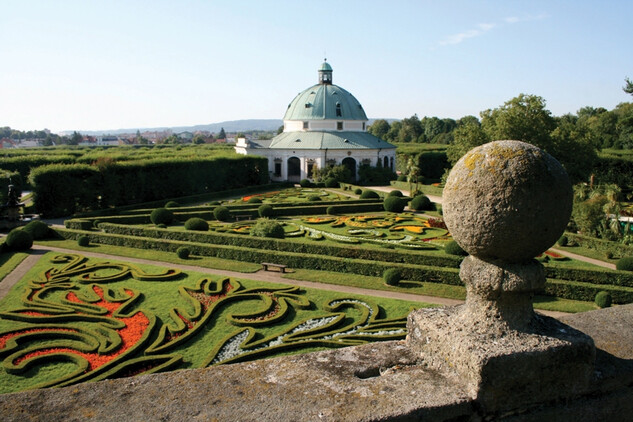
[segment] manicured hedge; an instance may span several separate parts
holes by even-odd
[[[630,246],[592,237],[566,232],[565,234],[568,239],[568,244],[572,242],[584,247],[600,252],[611,252],[618,256],[633,256],[633,247]]]
[[[255,248],[268,250],[292,252],[359,259],[376,260],[387,262],[405,263],[454,268],[458,268],[463,258],[442,256],[418,251],[393,250],[389,249],[363,248],[339,245],[326,245],[315,242],[304,243],[286,239],[272,239],[249,237],[237,234],[210,232],[189,232],[160,229],[148,227],[135,227],[115,224],[103,223],[99,226],[107,233],[129,236],[176,240],[188,242],[207,243],[222,245]]]
[[[119,205],[175,198],[185,192],[196,194],[268,183],[267,160],[261,157],[247,156],[217,156],[208,158],[179,158],[129,162],[115,162],[107,166],[101,167],[78,164],[67,165],[59,164],[43,166],[32,170],[29,179],[33,189],[36,211],[47,217],[54,217],[72,214],[78,212]]]
[[[575,281],[580,281],[598,285],[607,285],[633,287],[633,273],[622,271],[617,271],[605,269],[580,269],[552,266],[545,265],[545,273],[547,278]]]
[[[280,251],[211,244],[205,243],[184,242],[176,240],[156,239],[126,235],[119,235],[75,230],[57,229],[58,233],[66,239],[75,239],[82,235],[88,235],[92,243],[97,243],[136,248],[175,252],[179,247],[187,246],[193,254],[203,256],[211,256],[239,261],[252,262],[273,262],[287,265],[292,268],[300,268],[340,272],[347,272],[364,275],[381,277],[387,268],[399,268],[403,279],[450,284],[461,285],[457,268],[446,268],[378,261],[374,260],[345,258],[296,252]],[[264,240],[281,242],[281,240],[259,239]],[[257,238],[247,237],[252,240]]]
[[[611,296],[614,304],[624,304],[633,302],[633,288],[613,286],[598,285],[594,285],[587,283],[549,279],[548,279],[545,286],[545,294],[568,299],[593,302],[597,294],[602,291],[608,292]]]

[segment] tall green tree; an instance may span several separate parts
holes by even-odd
[[[385,119],[379,119],[374,121],[372,125],[368,127],[367,131],[377,137],[381,139],[386,140],[386,135],[390,129],[390,125]]]
[[[475,118],[475,121],[470,120],[456,128],[453,133],[453,143],[449,144],[446,151],[449,162],[453,165],[465,154],[471,149],[477,146],[482,145],[490,141],[488,136],[481,127],[478,121]]]
[[[545,101],[541,96],[522,94],[508,101],[502,106],[492,110],[488,109],[481,113],[481,125],[484,131],[491,140],[517,140],[529,143],[549,151],[552,146],[551,132],[556,128],[556,122],[550,111],[545,108]]]
[[[633,81],[631,81],[628,77],[626,78],[625,79],[625,86],[622,88],[624,92],[629,94],[633,95]]]
[[[217,137],[217,139],[226,139],[226,134],[224,128],[222,127]]]

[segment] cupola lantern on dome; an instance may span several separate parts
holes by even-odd
[[[327,59],[324,59],[324,61],[320,68],[318,72],[319,76],[319,84],[324,84],[331,85],[332,83],[332,73],[333,71],[331,66],[327,63]]]

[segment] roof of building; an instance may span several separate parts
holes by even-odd
[[[331,75],[332,69],[328,63],[324,62],[319,69],[320,83],[312,86],[297,95],[289,105],[283,120],[297,120],[301,121],[312,120],[360,120],[367,121],[368,119],[359,101],[350,93],[344,89],[331,83],[331,76],[327,78],[323,79],[321,75],[326,74]]]
[[[356,149],[392,149],[397,147],[367,132],[351,131],[339,131],[335,132],[327,131],[319,132],[313,131],[299,132],[284,132],[276,136],[272,141],[269,146],[261,146],[265,148],[278,149],[345,149],[349,150]],[[261,141],[253,141],[253,143],[258,143]]]

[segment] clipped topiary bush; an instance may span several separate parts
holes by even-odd
[[[268,204],[263,204],[265,205],[261,205],[258,209],[258,215],[261,217],[272,217],[274,214],[274,210],[272,206]]]
[[[164,229],[168,227],[164,224],[157,224],[156,227],[159,228]]]
[[[150,215],[150,219],[152,223],[156,225],[161,224],[170,225],[174,220],[174,214],[169,210],[165,208],[158,208],[154,209]]]
[[[324,182],[318,182],[314,185],[318,188],[322,188],[326,187]]]
[[[568,239],[566,235],[563,235],[558,239],[557,244],[560,246],[566,246],[568,243]]]
[[[254,204],[261,204],[262,202],[263,201],[259,198],[254,196],[250,198],[249,198],[247,202],[247,203]]]
[[[25,225],[22,230],[27,232],[31,235],[34,240],[44,239],[44,238],[48,237],[50,229],[48,225],[42,221],[38,220],[34,220]]]
[[[410,204],[410,208],[417,211],[430,210],[432,209],[432,204],[429,198],[425,195],[417,195],[411,200]]]
[[[79,246],[84,247],[88,247],[90,244],[90,239],[88,236],[82,235],[77,240],[78,247]]]
[[[633,257],[623,257],[618,260],[616,264],[616,269],[618,270],[629,271],[633,271]]]
[[[229,220],[231,216],[230,212],[228,208],[224,206],[217,206],[213,211],[214,217],[219,221],[227,221]]]
[[[303,179],[301,179],[299,183],[301,187],[306,188],[312,187],[312,183],[309,179],[305,178]]]
[[[402,192],[399,190],[394,190],[389,192],[388,196],[401,197],[403,197],[404,196]]]
[[[250,230],[250,234],[257,237],[280,238],[280,239],[285,237],[285,233],[283,228],[279,222],[265,218],[260,218],[256,223]]]
[[[398,285],[401,279],[401,274],[399,270],[397,269],[391,268],[386,270],[385,270],[383,274],[383,279],[386,285],[394,286]]]
[[[33,239],[30,233],[20,229],[13,229],[7,236],[5,240],[5,244],[8,249],[14,251],[18,251],[27,250],[31,248],[33,244]]]
[[[322,197],[321,199],[320,195],[315,194],[308,196],[308,201],[312,201],[310,202],[317,201],[322,201]]]
[[[379,194],[377,192],[370,190],[366,190],[364,191],[363,191],[360,197],[362,199],[376,199],[380,198]]]
[[[325,180],[325,187],[330,188],[338,188],[339,186],[339,182],[334,178],[329,178]]]
[[[327,215],[335,215],[337,214],[335,206],[328,206],[326,210]]]
[[[190,255],[190,251],[189,248],[185,247],[179,247],[176,252],[178,257],[181,259],[188,259]]]
[[[406,204],[405,200],[399,197],[395,196],[389,196],[384,200],[383,204],[385,211],[397,213],[401,213],[404,209]]]
[[[361,195],[363,191],[362,190],[361,188],[356,188],[354,191],[355,194],[360,195]]]
[[[465,256],[469,254],[465,251],[463,249],[456,241],[452,240],[448,242],[447,242],[445,246],[445,251],[447,254],[459,256]]]
[[[610,307],[612,303],[612,297],[610,293],[605,291],[601,291],[596,294],[594,302],[599,308],[603,308]]]
[[[181,205],[177,202],[172,200],[173,201],[169,201],[165,204],[165,208],[176,208],[180,206]]]
[[[407,176],[403,174],[402,174],[397,177],[397,181],[404,182],[408,181],[407,180]]]
[[[204,231],[208,231],[209,227],[208,223],[204,220],[198,217],[194,217],[189,219],[185,222],[185,227],[187,230]]]

